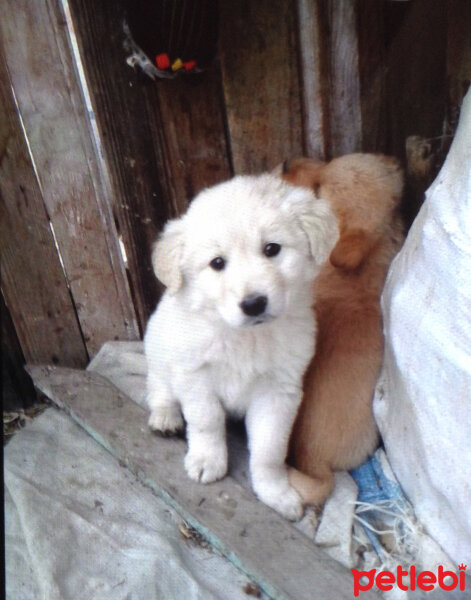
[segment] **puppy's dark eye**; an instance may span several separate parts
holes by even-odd
[[[221,257],[216,257],[209,263],[211,268],[216,271],[220,271],[224,269],[226,264],[225,260]]]
[[[277,255],[281,250],[281,245],[276,243],[269,243],[265,245],[263,249],[263,253],[268,257],[273,257]]]

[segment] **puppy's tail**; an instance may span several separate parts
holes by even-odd
[[[288,466],[288,479],[290,484],[298,493],[301,497],[303,504],[318,507],[322,506],[332,491],[334,484],[334,477],[332,471],[328,470],[320,477],[312,477],[305,474],[293,467]]]

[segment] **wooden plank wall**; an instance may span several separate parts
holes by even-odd
[[[83,366],[106,339],[134,339],[140,336],[162,290],[152,274],[149,249],[166,220],[181,213],[198,191],[238,173],[271,169],[285,159],[304,154],[326,158],[353,151],[380,151],[397,155],[408,167],[408,191],[405,212],[411,220],[420,206],[423,192],[444,159],[457,122],[459,106],[471,77],[471,10],[469,0],[409,0],[348,0],[220,0],[220,52],[212,68],[200,75],[153,81],[127,66],[123,29],[126,0],[3,0],[0,27],[1,55],[0,90],[5,117],[0,127],[2,291],[27,361]]]
[[[235,172],[253,173],[273,169],[284,160],[302,154],[303,142],[300,85],[296,48],[296,5],[294,0],[241,0],[237,2],[230,0],[221,0],[221,12],[220,42],[224,93],[234,168]]]
[[[3,114],[0,120],[0,246],[2,262],[2,292],[11,315],[27,362],[70,364],[82,366],[86,363],[87,355],[73,303],[56,249],[45,207],[43,197],[18,116],[6,65],[0,52],[0,97]]]
[[[2,28],[7,63],[24,129],[39,178],[45,208],[55,235],[88,354],[93,356],[106,340],[137,335],[137,326],[117,241],[111,220],[103,218],[100,203],[103,190],[97,175],[96,160],[91,141],[89,119],[76,76],[62,11],[55,1],[38,3],[27,0],[11,0],[3,3]]]

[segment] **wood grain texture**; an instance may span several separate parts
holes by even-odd
[[[37,387],[63,409],[97,441],[134,473],[140,480],[168,503],[218,551],[251,578],[271,598],[281,600],[311,600],[315,598],[351,599],[353,590],[352,574],[323,553],[287,521],[255,499],[252,492],[242,487],[229,477],[207,486],[189,480],[184,472],[183,460],[187,444],[181,439],[156,437],[147,427],[145,411],[121,393],[104,378],[95,373],[47,367],[30,367],[29,371]],[[365,600],[379,597],[375,592],[361,592]]]
[[[58,0],[49,0],[39,3],[34,0],[6,0],[3,4],[1,29],[3,33],[6,57],[25,131],[39,177],[44,200],[55,235],[76,308],[89,355],[93,356],[107,339],[136,339],[139,334],[113,219],[104,219],[100,207],[107,207],[97,167],[98,163],[91,140],[90,121],[73,65],[73,57],[68,44],[66,23]]]
[[[330,137],[329,146],[331,156],[337,156],[362,150],[362,122],[360,96],[359,62],[357,28],[357,3],[353,1],[335,0],[328,0],[326,5],[329,33],[327,43],[328,68],[330,76],[329,113],[330,128]]]
[[[69,4],[105,158],[110,170],[113,193],[113,213],[124,242],[128,259],[130,279],[136,306],[142,327],[153,309],[161,291],[153,273],[150,260],[151,246],[166,220],[182,212],[192,197],[202,188],[226,179],[231,173],[227,151],[218,70],[213,69],[202,75],[173,81],[154,81],[129,67],[126,62],[127,53],[123,46],[125,37],[123,32],[124,10],[123,1],[105,0],[97,3],[92,0],[69,0]]]
[[[297,5],[301,71],[302,79],[303,120],[304,144],[306,155],[324,160],[329,153],[328,144],[329,140],[328,121],[329,110],[328,105],[328,85],[325,61],[323,54],[323,47],[324,39],[323,24],[319,2],[308,0],[298,0]]]
[[[224,90],[234,169],[236,173],[254,173],[272,169],[284,160],[303,154],[303,139],[296,31],[296,5],[294,1],[278,0],[241,1],[221,0],[220,5],[221,14],[220,41]]]
[[[0,44],[0,104],[2,111],[0,122],[0,248],[2,264],[2,291],[13,321],[26,361],[33,363],[47,362],[64,365],[83,366],[87,361],[87,355],[75,311],[56,249],[39,186],[24,137],[11,89],[11,84]]]
[[[165,169],[161,176],[173,184],[171,199],[176,214],[181,214],[187,207],[190,200],[201,190],[231,177],[232,172],[226,139],[220,68],[215,65],[208,71],[198,75],[178,78],[160,83],[158,87],[161,123],[163,128],[165,145]],[[149,116],[151,121],[155,114],[149,109]],[[157,128],[158,123],[154,122],[153,129]]]
[[[305,147],[309,155],[325,159],[362,150],[364,131],[368,129],[373,120],[370,109],[374,102],[368,94],[369,105],[361,96],[360,55],[358,26],[361,3],[338,0],[298,0],[298,13],[303,90]],[[373,60],[369,54],[370,48],[364,48],[368,60]]]

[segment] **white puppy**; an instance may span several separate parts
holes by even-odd
[[[315,323],[313,311],[313,281],[319,267],[327,258],[337,239],[337,223],[328,205],[306,189],[293,187],[274,175],[265,174],[258,176],[240,176],[199,193],[183,217],[169,222],[154,248],[152,259],[156,275],[168,287],[147,326],[145,347],[148,363],[148,403],[151,410],[149,424],[152,429],[166,433],[174,433],[183,427],[182,411],[187,424],[188,451],[185,460],[186,471],[192,479],[206,483],[222,478],[227,472],[227,448],[225,438],[225,411],[240,416],[245,414],[250,452],[250,470],[254,491],[261,500],[288,518],[297,520],[302,514],[301,499],[288,482],[285,461],[289,436],[302,394],[302,377],[314,351]]]

